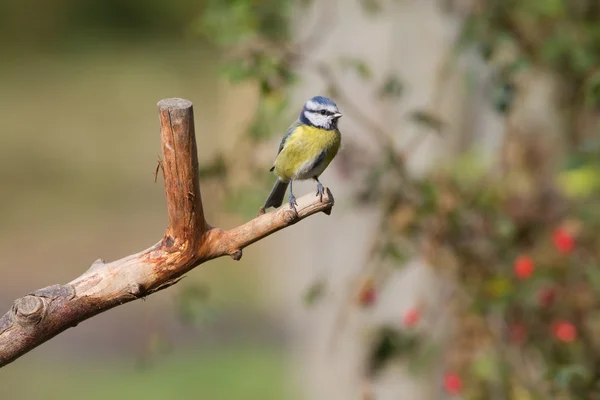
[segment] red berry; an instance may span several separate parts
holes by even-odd
[[[571,323],[566,321],[558,321],[553,324],[552,329],[554,334],[556,338],[562,341],[567,343],[572,342],[576,339],[577,335],[577,331],[575,326]]]
[[[552,239],[555,246],[558,251],[563,254],[568,254],[573,251],[575,246],[575,242],[574,238],[571,233],[564,229],[559,227],[553,233]]]
[[[408,327],[412,327],[416,325],[419,322],[421,315],[419,310],[415,308],[411,308],[405,313],[403,317],[403,321],[404,325]]]
[[[457,373],[453,372],[446,372],[444,378],[444,388],[447,393],[454,396],[460,394],[462,387],[462,382],[460,377]]]
[[[522,255],[518,257],[515,261],[514,266],[514,272],[517,278],[524,280],[529,278],[533,274],[534,268],[534,262],[530,257]]]

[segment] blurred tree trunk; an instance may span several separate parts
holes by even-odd
[[[369,246],[377,228],[378,210],[349,210],[352,190],[357,183],[342,179],[334,164],[321,179],[332,189],[339,206],[328,220],[315,219],[277,238],[280,253],[295,255],[288,258],[288,268],[274,270],[276,280],[281,287],[281,296],[295,311],[287,316],[293,340],[299,384],[306,399],[359,399],[365,388],[363,374],[368,328],[378,323],[388,323],[401,326],[403,313],[417,303],[427,303],[430,309],[436,308],[442,283],[421,260],[415,259],[389,279],[373,308],[360,312],[351,303],[356,280],[360,277],[368,258]],[[333,32],[311,55],[317,60],[330,62],[341,56],[352,56],[368,60],[375,82],[382,82],[389,73],[397,74],[408,89],[399,101],[379,101],[373,91],[373,85],[349,73],[340,77],[345,92],[365,113],[393,132],[394,142],[399,149],[417,135],[428,135],[414,156],[410,158],[409,169],[414,174],[422,174],[441,158],[451,156],[467,122],[465,108],[468,104],[464,88],[459,76],[452,76],[444,83],[447,94],[442,102],[438,101],[437,75],[458,28],[456,19],[442,15],[434,0],[414,2],[394,2],[381,14],[367,17],[358,2],[348,2],[336,8],[336,15],[332,16]],[[432,398],[428,377],[417,379],[402,368],[391,368],[375,381],[373,388],[376,400],[406,398],[415,399]],[[401,120],[401,116],[413,109],[425,109],[435,105],[444,117],[449,117],[448,138],[454,145],[450,146],[443,140]],[[344,142],[357,141],[366,149],[375,150],[361,124],[346,112],[341,123]],[[327,278],[327,297],[312,309],[305,309],[299,301],[304,290],[318,277]],[[298,103],[311,96],[324,92],[324,83],[308,69],[302,72],[302,84],[298,87],[295,98]],[[344,313],[349,304],[353,308],[340,328],[339,313]],[[308,249],[295,249],[294,243],[308,244]],[[307,33],[298,29],[298,36],[304,37]],[[343,113],[345,104],[339,104]],[[444,335],[438,331],[441,341]]]

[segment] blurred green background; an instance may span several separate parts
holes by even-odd
[[[160,239],[167,223],[162,181],[154,182],[154,171],[161,148],[156,103],[164,97],[184,97],[194,102],[200,160],[207,161],[216,149],[224,149],[242,129],[252,110],[238,107],[255,101],[253,90],[229,88],[226,80],[217,74],[218,53],[190,29],[203,12],[203,1],[5,1],[0,2],[0,188],[0,252],[4,255],[0,267],[0,304],[6,311],[14,299],[38,287],[70,280],[85,270],[98,257],[111,261],[149,246]],[[260,293],[264,291],[253,248],[245,252],[243,268],[228,259],[217,260],[190,274],[179,287],[117,309],[78,325],[0,371],[2,399],[51,399],[84,397],[102,399],[224,398],[281,399],[288,390],[281,331],[266,309]],[[239,219],[218,214],[221,208],[205,195],[205,207],[209,219],[232,227]],[[187,296],[185,308],[179,304],[186,291],[193,291],[210,281],[209,295]],[[178,314],[193,308],[192,319]]]

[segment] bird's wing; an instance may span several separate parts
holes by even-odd
[[[295,130],[295,129],[301,125],[301,121],[297,120],[295,122],[290,125],[282,139],[282,140],[279,147],[278,154],[280,153],[285,146],[285,144],[287,140]]]
[[[299,119],[290,125],[290,126],[287,130],[282,139],[278,150],[278,154],[282,151],[285,146],[287,140],[292,134],[301,124],[300,120]],[[269,171],[273,171],[275,167],[273,165]]]
[[[313,161],[309,168],[306,169],[309,171],[311,171],[317,169],[321,163],[325,160],[327,154],[327,150],[324,150],[319,153],[319,155]]]

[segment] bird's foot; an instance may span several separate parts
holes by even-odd
[[[324,189],[323,185],[319,182],[317,182],[317,189],[316,196],[320,196],[319,197],[321,203],[323,200]]]
[[[291,194],[290,193],[289,200],[289,204],[291,209],[297,214],[296,204],[297,206],[297,204],[295,196],[294,196]]]

